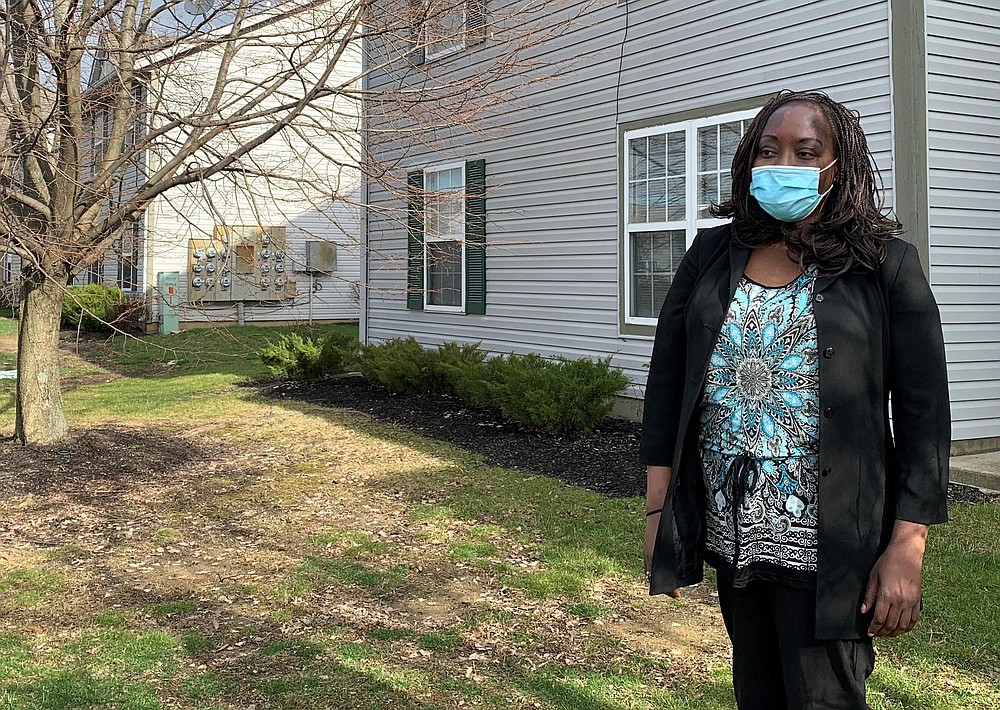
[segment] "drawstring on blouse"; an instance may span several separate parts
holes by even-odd
[[[737,565],[740,552],[740,537],[739,510],[743,505],[748,495],[754,488],[760,471],[758,460],[751,453],[745,452],[737,455],[729,465],[726,475],[726,483],[731,493],[733,522],[735,538],[734,542],[733,565]]]

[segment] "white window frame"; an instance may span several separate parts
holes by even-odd
[[[423,36],[424,46],[426,47],[424,61],[430,61],[442,58],[464,50],[466,46],[466,35],[468,19],[468,8],[467,3],[463,2],[461,12],[461,29],[460,34],[454,41],[453,45],[434,52],[428,51],[432,45],[429,35],[430,27],[430,22],[425,22],[423,28]],[[432,5],[434,0],[430,0]]]
[[[141,292],[142,264],[143,259],[142,238],[144,225],[141,219],[136,219],[127,227],[131,232],[131,241],[127,241],[123,233],[118,255],[118,286],[124,293],[135,294]],[[135,271],[134,283],[126,288],[122,279],[123,275],[122,264],[127,262],[132,264]],[[126,243],[130,244],[129,259],[125,259]],[[136,256],[136,260],[133,264],[131,258],[132,254]]]
[[[640,317],[631,315],[633,269],[631,236],[632,232],[685,231],[685,248],[689,248],[699,230],[727,223],[727,219],[711,218],[698,218],[697,190],[699,173],[697,136],[699,128],[740,120],[751,119],[759,112],[759,108],[732,112],[684,121],[657,125],[624,132],[621,147],[623,158],[620,164],[623,171],[621,202],[621,219],[624,226],[623,273],[624,324],[631,325],[656,326],[656,317]],[[676,132],[685,132],[685,219],[659,222],[630,223],[629,196],[630,185],[629,174],[629,141],[633,139]]]
[[[423,303],[424,310],[432,312],[464,313],[466,298],[466,242],[465,238],[466,218],[466,178],[465,162],[459,161],[424,168],[424,189],[427,194],[428,174],[447,171],[457,168],[461,169],[461,191],[462,209],[461,232],[457,235],[449,235],[444,237],[431,235],[427,228],[426,205],[424,210],[423,241],[423,280],[424,284]],[[460,306],[450,306],[429,303],[431,294],[430,281],[430,260],[428,254],[427,244],[431,242],[445,242],[448,241],[458,241],[461,246],[460,260],[461,266],[461,277]]]

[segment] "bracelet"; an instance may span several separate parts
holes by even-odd
[[[655,510],[646,512],[646,517],[649,517],[653,515],[658,514],[662,512],[662,508]]]

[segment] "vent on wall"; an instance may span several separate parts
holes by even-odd
[[[332,242],[317,240],[305,241],[305,271],[311,273],[322,273],[329,274],[335,272],[337,267],[337,244]]]

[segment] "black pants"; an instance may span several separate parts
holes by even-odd
[[[874,668],[874,651],[870,639],[823,641],[815,639],[815,592],[756,580],[743,589],[735,589],[719,578],[720,607],[733,647],[733,666],[734,688],[739,710],[870,710],[865,700],[865,682]]]

